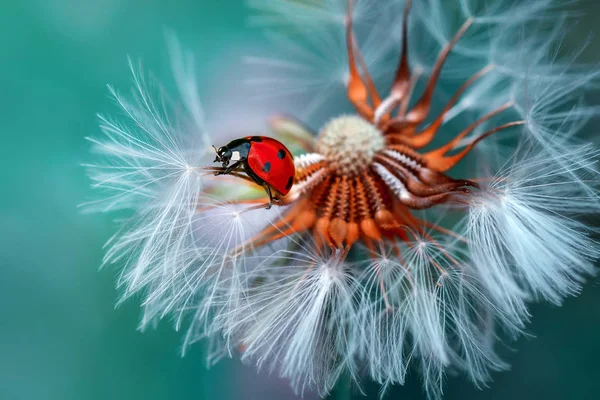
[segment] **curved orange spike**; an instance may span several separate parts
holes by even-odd
[[[461,86],[450,100],[436,119],[426,128],[412,136],[404,139],[406,144],[418,149],[427,146],[433,139],[444,121],[444,118],[450,109],[455,105],[459,98],[464,92],[468,88],[477,80],[492,70],[493,70],[493,66],[489,65],[478,72],[474,75]]]
[[[473,18],[468,18],[452,39],[440,52],[435,63],[430,77],[424,92],[420,99],[406,115],[401,115],[390,120],[384,129],[386,131],[404,129],[405,126],[418,126],[426,119],[429,114],[434,91],[442,69],[451,51],[456,44],[473,22]]]
[[[512,102],[508,102],[485,115],[474,122],[461,132],[454,138],[443,146],[437,149],[428,152],[423,155],[423,158],[427,164],[430,159],[440,158],[444,156],[447,152],[451,151],[461,140],[469,134],[476,128],[483,123],[502,112],[510,108],[513,104]]]
[[[368,67],[363,58],[354,36],[353,35],[353,40],[355,44],[355,52],[359,65],[363,72],[363,75],[365,79],[368,92],[371,97],[372,103],[374,108],[376,108],[381,104],[381,100],[375,85],[369,72]]]
[[[401,45],[402,47],[400,61],[395,76],[394,82],[391,91],[396,97],[401,99],[405,96],[409,86],[410,86],[411,73],[408,58],[408,18],[412,3],[412,0],[407,0],[405,4],[402,25],[402,41]]]
[[[412,124],[421,124],[429,114],[434,91],[442,69],[452,49],[471,25],[473,22],[473,18],[468,18],[451,40],[441,51],[435,63],[430,77],[424,93],[415,106],[410,110],[406,116],[407,121]]]
[[[370,121],[373,119],[373,109],[368,103],[368,90],[360,75],[356,64],[355,55],[355,47],[353,32],[353,23],[352,18],[353,2],[352,0],[348,0],[348,9],[346,19],[346,42],[348,59],[349,73],[349,77],[347,87],[347,94],[349,99],[361,116]]]
[[[506,129],[510,127],[524,125],[527,121],[517,121],[505,124],[486,132],[474,140],[459,153],[452,156],[442,157],[436,156],[427,159],[428,166],[440,172],[445,172],[454,166],[472,150],[476,144],[485,138],[499,131]]]
[[[401,102],[408,103],[409,94],[412,86],[411,73],[408,58],[408,17],[411,6],[411,0],[407,0],[405,4],[402,25],[401,55],[389,96],[379,105],[378,103],[375,113],[375,121],[378,125],[381,122],[386,123],[392,110]]]
[[[408,89],[406,94],[402,100],[398,112],[398,117],[405,117],[409,106],[410,101],[416,85],[419,79],[423,72],[423,68],[416,68],[414,73],[412,75],[409,84]]]

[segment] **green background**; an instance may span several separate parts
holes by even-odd
[[[257,378],[253,369],[229,360],[205,370],[202,345],[198,345],[183,359],[179,357],[180,335],[165,321],[154,331],[136,332],[139,315],[138,305],[133,300],[115,310],[114,269],[99,270],[103,243],[116,230],[108,215],[83,215],[76,206],[92,196],[88,180],[79,164],[87,160],[89,147],[83,136],[98,134],[96,111],[111,112],[115,110],[105,88],[107,83],[126,90],[131,84],[125,56],[130,54],[143,60],[145,67],[160,78],[169,77],[164,38],[165,26],[175,30],[186,47],[196,51],[201,91],[210,92],[222,63],[243,45],[262,41],[258,31],[246,26],[247,11],[240,0],[127,0],[5,0],[0,3],[0,142],[2,193],[0,204],[0,400],[25,399],[276,399],[293,398],[285,383],[264,376]],[[445,399],[597,399],[600,374],[600,289],[597,283],[588,284],[580,297],[568,299],[562,308],[545,305],[533,305],[530,331],[536,339],[522,338],[504,352],[513,370],[496,375],[491,388],[480,392],[462,378],[449,378]],[[600,7],[592,0],[578,4],[585,13],[564,46],[572,49],[594,31],[600,32],[594,18]],[[417,374],[411,373],[406,387],[393,388],[389,398],[423,399]],[[585,61],[599,62],[600,38],[593,38],[583,57]],[[377,387],[366,387],[370,398],[377,398]]]

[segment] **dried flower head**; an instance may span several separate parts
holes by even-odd
[[[127,118],[119,122],[102,117],[103,138],[91,139],[101,160],[89,166],[95,185],[109,194],[88,206],[103,211],[130,209],[136,211],[109,243],[105,262],[124,266],[119,281],[125,298],[142,293],[143,327],[167,316],[175,316],[177,329],[187,320],[184,348],[205,337],[211,344],[210,361],[239,352],[241,358],[289,378],[296,391],[313,390],[326,395],[342,373],[350,375],[358,385],[364,375],[384,385],[403,384],[410,365],[418,367],[429,398],[440,398],[446,371],[461,370],[480,388],[490,380],[490,372],[507,368],[493,350],[500,330],[516,337],[529,319],[528,302],[544,299],[559,304],[565,296],[578,293],[585,278],[593,274],[600,249],[582,215],[599,213],[597,150],[575,137],[598,110],[583,103],[581,95],[597,76],[556,58],[551,39],[560,39],[565,15],[551,0],[481,2],[466,0],[453,5],[440,1],[358,1],[358,13],[353,13],[353,0],[248,2],[260,12],[255,20],[279,31],[286,60],[251,58],[271,78],[249,80],[252,85],[263,83],[272,96],[299,94],[298,106],[310,125],[344,102],[332,96],[339,81],[354,109],[330,114],[316,134],[295,119],[279,116],[272,118],[269,132],[294,152],[295,175],[292,190],[268,208],[264,191],[240,169],[218,177],[223,168],[211,166],[214,140],[206,131],[193,71],[193,59],[170,37],[172,64],[181,101],[150,96],[151,89],[133,67],[136,88],[130,100],[110,90]],[[328,46],[327,58],[312,57],[300,44],[307,41],[313,46]],[[371,46],[364,57],[356,32],[365,33]],[[331,37],[331,31],[343,36],[341,49]],[[390,54],[400,57],[390,70]],[[372,73],[373,65],[386,65],[385,69]],[[391,85],[380,82],[380,77],[391,78]]]

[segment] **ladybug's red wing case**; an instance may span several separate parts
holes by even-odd
[[[247,160],[249,166],[255,174],[282,195],[286,195],[290,190],[293,184],[295,173],[295,168],[292,155],[286,147],[281,143],[274,139],[266,137],[250,137],[251,145]]]

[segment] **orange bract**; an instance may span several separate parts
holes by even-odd
[[[408,60],[407,24],[411,1],[407,0],[404,12],[402,49],[399,65],[389,95],[381,99],[365,65],[355,40],[352,25],[352,0],[349,0],[346,24],[346,39],[349,64],[348,97],[360,116],[342,116],[324,128],[314,143],[307,143],[306,137],[301,137],[304,147],[316,151],[296,157],[296,174],[292,190],[278,205],[288,206],[280,220],[264,229],[241,247],[245,248],[258,247],[294,233],[312,231],[317,247],[344,248],[347,252],[359,239],[372,249],[375,243],[389,239],[414,240],[416,235],[427,237],[426,229],[433,229],[449,235],[454,233],[419,219],[410,210],[423,209],[449,202],[468,203],[468,192],[478,184],[470,180],[456,180],[444,174],[461,160],[482,139],[503,129],[525,123],[517,121],[500,126],[479,136],[457,154],[449,155],[461,139],[472,133],[477,126],[510,107],[509,102],[477,120],[444,146],[422,154],[415,151],[431,143],[442,124],[445,116],[466,89],[491,70],[491,66],[481,70],[462,85],[437,117],[423,129],[418,128],[429,116],[434,90],[444,64],[453,47],[473,22],[468,19],[452,39],[440,52],[421,98],[409,109],[410,96],[416,79],[411,73]]]

